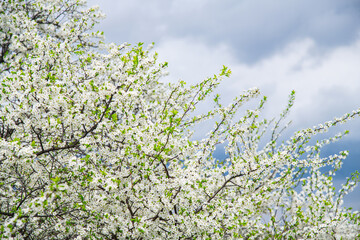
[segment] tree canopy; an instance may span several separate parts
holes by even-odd
[[[104,16],[95,8],[87,8],[84,0],[9,0],[0,2],[0,224],[0,239],[310,239],[354,239],[360,236],[360,214],[342,206],[344,196],[356,186],[359,180],[359,173],[355,172],[338,191],[334,189],[332,177],[341,166],[347,151],[325,157],[320,156],[321,147],[340,138],[347,132],[311,144],[309,140],[314,136],[359,115],[360,109],[314,127],[295,132],[286,142],[278,140],[284,128],[284,120],[294,102],[295,92],[290,94],[288,103],[279,117],[269,120],[260,116],[267,97],[261,97],[258,107],[239,113],[239,107],[261,94],[258,89],[245,90],[230,105],[223,106],[218,95],[213,96],[214,108],[203,114],[195,114],[197,104],[211,97],[214,90],[231,72],[224,66],[218,74],[189,87],[182,81],[175,83],[160,82],[168,63],[157,63],[157,54],[139,44],[135,46],[103,43],[103,33],[92,29]],[[212,130],[200,140],[192,140],[193,129],[209,119],[217,119]],[[218,144],[225,144],[226,159],[216,159],[213,154]]]

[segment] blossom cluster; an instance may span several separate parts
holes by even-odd
[[[295,93],[291,92],[288,104],[278,119],[268,120],[259,117],[266,101],[264,96],[257,108],[248,110],[237,119],[239,107],[260,95],[258,88],[245,91],[226,107],[221,104],[218,96],[213,97],[216,107],[204,114],[196,115],[195,111],[198,104],[208,98],[224,78],[229,76],[230,70],[224,66],[219,74],[190,87],[183,81],[167,84],[160,82],[168,63],[157,63],[157,54],[139,44],[133,47],[128,44],[119,45],[103,43],[103,33],[93,31],[93,27],[104,15],[95,8],[86,8],[86,0],[8,0],[0,3],[0,201],[0,239],[310,239],[354,239],[360,236],[360,214],[342,206],[344,196],[356,187],[360,173],[354,173],[338,192],[334,189],[332,178],[347,155],[346,151],[326,157],[320,157],[320,151],[323,146],[342,137],[346,132],[312,145],[308,142],[312,137],[359,115],[360,109],[329,122],[296,132],[288,141],[279,143],[278,139],[283,130],[282,123],[294,102]],[[194,141],[190,130],[209,119],[216,119],[214,127],[202,140]],[[216,146],[225,143],[226,159],[220,160],[213,157]]]

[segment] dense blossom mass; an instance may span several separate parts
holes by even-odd
[[[84,0],[5,0],[0,3],[0,225],[0,239],[7,239],[355,239],[360,237],[360,214],[342,206],[344,196],[355,187],[359,179],[359,173],[354,173],[338,192],[333,186],[332,177],[339,168],[348,153],[344,151],[327,157],[320,157],[321,147],[342,137],[346,132],[313,144],[308,143],[310,138],[359,115],[360,109],[315,127],[298,131],[285,142],[277,141],[284,126],[283,121],[294,102],[294,91],[290,95],[289,101],[280,117],[269,121],[259,116],[267,98],[262,98],[258,107],[239,113],[238,108],[249,100],[259,96],[259,89],[249,89],[240,95],[229,105],[223,106],[217,94],[214,98],[214,108],[205,114],[196,115],[194,111],[198,103],[209,98],[222,79],[229,76],[230,71],[225,67],[216,75],[190,87],[183,82],[165,84],[160,81],[167,63],[157,64],[157,54],[139,44],[135,46],[103,43],[103,33],[94,31],[93,27],[104,16],[96,8],[87,8]],[[201,121],[214,119],[215,127],[201,140],[193,140],[192,131]],[[226,158],[220,161],[213,156],[218,144],[225,144]]]

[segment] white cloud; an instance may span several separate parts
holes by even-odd
[[[270,57],[250,66],[239,64],[234,67],[234,79],[242,79],[246,81],[249,79],[262,89],[264,94],[274,99],[276,105],[281,104],[280,99],[287,93],[294,89],[297,93],[297,102],[294,110],[298,114],[292,115],[303,123],[314,124],[359,107],[360,97],[358,93],[360,89],[360,46],[360,39],[349,46],[333,48],[331,51],[325,53],[317,52],[317,47],[312,40],[306,39],[289,45],[279,52]],[[236,89],[247,84],[233,80],[231,86],[228,90]]]
[[[161,58],[169,62],[170,79],[175,80],[180,78],[191,83],[197,82],[217,72],[223,64],[229,66],[232,70],[233,74],[231,78],[224,81],[220,89],[224,101],[229,101],[243,90],[256,86],[260,88],[261,92],[270,98],[266,113],[268,117],[276,116],[282,110],[286,103],[288,94],[294,89],[297,97],[290,119],[294,120],[294,125],[297,129],[301,127],[310,127],[318,123],[329,120],[360,107],[360,39],[347,46],[334,48],[326,52],[320,51],[319,47],[310,39],[304,39],[290,44],[274,54],[251,65],[244,64],[237,61],[232,49],[223,43],[211,48],[200,41],[188,38],[183,39],[168,39],[156,47]],[[360,119],[356,119],[350,126],[360,130]],[[351,136],[359,139],[358,133]]]
[[[225,44],[220,44],[213,48],[210,47],[196,39],[186,38],[181,39],[167,39],[160,44],[155,46],[155,50],[159,53],[160,61],[165,61],[169,62],[170,79],[173,81],[180,79],[190,83],[195,83],[218,72],[221,69],[222,65],[226,65],[236,61],[236,60],[231,53],[231,49]]]

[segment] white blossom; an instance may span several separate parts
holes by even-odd
[[[198,104],[208,98],[224,77],[228,77],[231,71],[225,67],[216,75],[192,86],[186,86],[185,82],[165,84],[160,81],[166,73],[166,63],[157,64],[157,54],[151,52],[152,45],[144,49],[141,43],[132,47],[126,43],[120,45],[103,43],[103,33],[93,31],[94,24],[104,17],[97,7],[87,8],[85,0],[40,0],[30,1],[14,0],[0,2],[0,91],[0,238],[9,239],[320,239],[357,239],[360,233],[360,215],[342,206],[345,195],[356,187],[359,180],[359,173],[355,172],[337,192],[331,180],[348,154],[346,150],[328,157],[319,156],[322,147],[343,137],[348,131],[310,145],[308,140],[315,135],[327,132],[329,128],[344,123],[360,114],[358,109],[341,117],[298,132],[282,144],[278,140],[283,127],[287,127],[290,123],[282,123],[293,104],[295,93],[291,92],[288,104],[278,119],[267,120],[260,117],[266,98],[261,99],[258,108],[246,110],[238,119],[239,107],[261,94],[257,87],[243,92],[229,105],[223,107],[217,95],[214,99],[217,107],[199,116],[195,111]],[[194,129],[210,119],[216,120],[212,130],[201,140],[193,140]],[[226,159],[216,159],[213,154],[218,144],[225,144]]]

